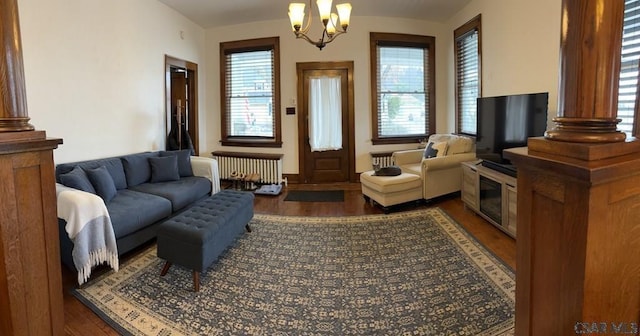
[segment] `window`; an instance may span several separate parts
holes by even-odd
[[[634,122],[634,115],[636,108],[636,101],[638,81],[638,71],[640,55],[640,1],[636,0],[625,0],[624,21],[622,43],[621,64],[618,99],[618,118],[623,119],[618,125],[618,129],[626,133],[628,137],[632,137]]]
[[[480,46],[481,28],[481,15],[477,16],[454,31],[454,36],[455,44],[454,48],[455,68],[455,90],[456,98],[455,102],[456,114],[456,128],[458,133],[476,135],[477,98],[480,97],[481,89],[481,77],[480,73],[481,65],[481,50]]]
[[[417,142],[435,131],[435,37],[386,33],[370,33],[372,110],[373,144],[384,144]]]
[[[275,147],[281,147],[281,130],[279,114],[280,108],[279,61],[279,37],[229,42],[220,43],[221,93],[221,108],[222,144],[230,146]]]

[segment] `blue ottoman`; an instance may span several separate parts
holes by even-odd
[[[165,276],[172,264],[177,264],[193,270],[194,291],[199,291],[199,279],[200,273],[206,270],[235,240],[245,229],[250,232],[249,222],[253,216],[253,207],[254,195],[248,192],[229,190],[224,190],[200,201],[187,210],[161,224],[158,229],[157,238],[157,256],[166,260],[160,276]]]

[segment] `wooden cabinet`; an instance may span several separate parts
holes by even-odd
[[[463,184],[461,188],[461,196],[462,200],[466,206],[477,213],[482,217],[509,235],[515,238],[516,234],[517,218],[517,184],[516,178],[488,168],[481,165],[481,161],[462,162],[463,180]]]
[[[62,142],[58,139],[47,139],[42,131],[0,133],[0,176],[2,180],[0,189],[0,335],[63,335],[64,331],[63,301],[60,263],[53,156],[52,150]]]

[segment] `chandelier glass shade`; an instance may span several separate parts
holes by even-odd
[[[305,3],[290,3],[288,13],[292,28],[296,38],[301,38],[314,45],[321,50],[329,43],[333,41],[338,36],[346,32],[349,25],[350,15],[352,7],[350,3],[344,3],[336,5],[337,14],[331,12],[332,8],[332,0],[317,0],[316,3],[323,26],[323,30],[321,38],[315,41],[307,36],[311,23],[311,9],[312,5],[311,0],[309,0],[308,17],[306,25],[304,25],[305,9]]]

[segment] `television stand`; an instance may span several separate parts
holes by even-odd
[[[509,164],[500,164],[492,161],[482,160],[481,159],[480,164],[490,169],[494,170],[512,177],[517,178],[517,170],[516,166]]]
[[[462,162],[463,178],[463,183],[461,191],[461,197],[466,208],[469,208],[498,228],[514,238],[516,237],[517,212],[517,181],[515,177],[497,170],[492,169],[476,161]]]

